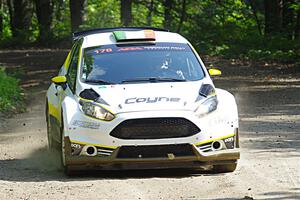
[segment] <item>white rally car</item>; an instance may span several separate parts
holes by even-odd
[[[110,28],[106,29],[97,29],[75,33],[73,46],[57,76],[52,79],[52,83],[47,92],[46,112],[49,149],[60,147],[62,164],[66,173],[76,170],[89,168],[106,169],[142,169],[165,168],[193,168],[208,169],[218,172],[230,172],[235,170],[239,158],[238,115],[236,102],[234,96],[225,90],[215,88],[210,76],[219,75],[220,71],[215,69],[211,69],[207,71],[199,56],[190,43],[179,34],[156,28]]]

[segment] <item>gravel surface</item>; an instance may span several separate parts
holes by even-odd
[[[118,172],[100,171],[85,172],[76,177],[68,178],[59,169],[58,160],[55,155],[47,153],[46,127],[44,114],[45,102],[45,93],[49,82],[49,78],[54,75],[66,54],[65,50],[44,50],[27,52],[20,50],[18,51],[0,51],[0,63],[4,63],[11,68],[17,66],[25,72],[22,82],[28,101],[28,108],[26,113],[18,114],[11,118],[0,117],[0,199],[116,199],[124,200],[147,199],[176,199],[185,200],[220,199],[300,199],[300,84],[300,73],[288,67],[260,66],[246,65],[232,61],[213,61],[209,64],[222,64],[223,76],[215,80],[216,87],[227,89],[236,96],[240,114],[241,156],[236,172],[224,174],[209,174],[188,170],[157,170],[123,171]]]

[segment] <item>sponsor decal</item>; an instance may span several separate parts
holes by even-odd
[[[180,98],[174,97],[143,97],[137,98],[139,97],[132,97],[134,98],[129,98],[125,100],[125,104],[143,103],[149,103],[166,102],[179,102],[180,100]]]
[[[233,149],[234,147],[234,137],[230,137],[222,140],[224,141],[224,142],[227,149]]]
[[[74,126],[84,128],[95,129],[99,129],[100,125],[99,123],[90,122],[77,120],[74,120],[72,124]]]
[[[144,47],[145,50],[167,50],[167,51],[171,50],[178,51],[183,51],[187,49],[184,47],[168,46],[153,46],[151,47]]]
[[[125,48],[120,48],[117,50],[118,52],[123,51],[135,51],[144,50],[144,48],[140,47],[123,47]]]
[[[99,54],[104,53],[109,53],[113,51],[112,48],[104,48],[106,49],[101,49],[95,50],[95,53]]]
[[[79,144],[71,143],[71,147],[76,149],[80,149],[81,147],[81,145]]]
[[[151,46],[148,45],[135,47],[121,47],[114,45],[105,45],[101,47],[94,48],[88,51],[89,52],[95,54],[109,54],[113,53],[132,52],[138,52],[161,51],[190,51],[190,49],[187,45],[183,44],[175,43],[156,43],[155,45]]]
[[[228,138],[224,139],[225,144],[226,143],[229,142],[233,142],[234,141],[233,137]]]
[[[74,155],[79,155],[81,151],[83,146],[79,144],[73,143],[71,143],[71,154]]]
[[[217,116],[213,118],[208,121],[208,125],[210,126],[223,125],[227,126],[228,124],[228,126],[232,125],[232,121],[231,123],[225,115],[225,117],[223,116]]]

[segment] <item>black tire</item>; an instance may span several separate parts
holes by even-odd
[[[70,168],[70,166],[65,166],[64,168],[64,172],[66,176],[70,177],[78,175],[78,171],[76,171]]]
[[[46,116],[47,132],[48,148],[48,150],[52,152],[56,149],[55,142],[52,136],[52,132],[50,119],[48,106],[48,102],[47,101],[46,110]]]
[[[229,164],[219,165],[214,165],[212,171],[214,173],[227,173],[235,171],[236,167],[237,167],[237,163],[233,163]]]
[[[65,163],[65,155],[66,157],[64,147],[65,144],[64,139],[64,130],[63,117],[62,120],[61,118],[62,122],[62,123],[60,131],[61,131],[61,139],[60,152],[59,150],[60,154],[61,168],[62,168],[64,173],[65,173],[66,176],[71,176],[75,175],[75,171],[71,169],[71,167]],[[61,116],[63,116],[62,114]]]

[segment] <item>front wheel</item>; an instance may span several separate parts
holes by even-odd
[[[235,171],[236,167],[237,167],[237,163],[229,163],[231,164],[215,165],[214,164],[212,171],[215,173],[227,173]]]
[[[53,135],[52,126],[50,120],[50,118],[48,106],[46,108],[46,116],[47,132],[48,146],[48,150],[51,151],[53,151],[54,150],[56,146],[55,145],[55,141],[53,139],[52,133]]]
[[[74,174],[75,173],[71,170],[69,165],[67,165],[66,160],[66,148],[65,137],[64,130],[63,121],[62,119],[61,135],[61,146],[60,151],[61,165],[64,172],[67,176],[70,176]]]

